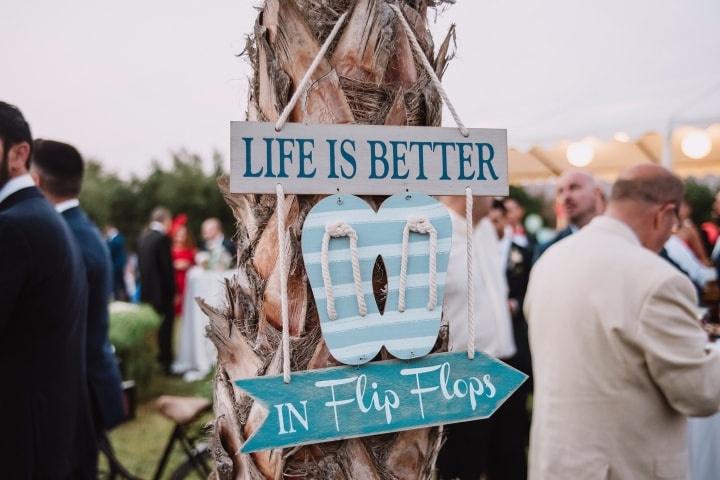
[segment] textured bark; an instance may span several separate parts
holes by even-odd
[[[279,479],[285,477],[336,479],[430,479],[441,441],[440,428],[430,428],[300,447],[272,450],[245,455],[238,452],[245,439],[255,432],[268,411],[231,384],[234,379],[281,373],[281,334],[277,215],[275,196],[229,194],[227,177],[218,182],[236,219],[238,252],[237,274],[226,283],[226,304],[220,309],[198,302],[210,319],[208,335],[218,349],[218,367],[215,379],[212,449],[219,479]],[[289,121],[309,123],[348,123],[390,125],[440,125],[441,103],[397,19],[385,0],[265,0],[246,48],[254,69],[247,110],[248,120],[276,121],[340,14],[352,11],[313,77],[309,88],[292,111]],[[318,317],[303,265],[299,240],[304,218],[321,196],[289,196],[286,200],[289,270],[288,281],[292,371],[324,368],[337,365],[321,337]],[[441,1],[408,0],[399,2],[424,51],[440,77],[447,67],[455,34],[452,28],[435,57],[433,41],[426,25],[427,10]],[[372,276],[379,306],[384,304],[385,269],[379,261]],[[444,325],[434,351],[447,349],[447,329]],[[369,196],[366,200],[376,208],[383,198]],[[383,349],[378,358],[391,358]]]

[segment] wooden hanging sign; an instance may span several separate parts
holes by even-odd
[[[525,374],[497,360],[478,352],[473,360],[468,359],[466,352],[434,354],[410,361],[396,360],[369,363],[359,367],[336,367],[327,369],[295,372],[290,383],[284,384],[282,375],[236,380],[235,384],[267,408],[268,413],[262,425],[242,446],[241,451],[247,453],[268,449],[351,438],[479,419],[488,417],[528,378]]]
[[[431,197],[418,193],[406,193],[388,197],[376,213],[363,199],[350,195],[335,195],[327,197],[314,206],[305,219],[301,239],[304,263],[316,304],[324,340],[334,358],[343,363],[354,365],[366,363],[376,356],[383,345],[395,358],[406,359],[421,357],[430,352],[436,341],[441,321],[445,280],[452,238],[452,222],[446,206]],[[372,276],[378,257],[382,258],[388,283],[379,287],[386,291],[384,311],[380,313],[373,290]]]
[[[503,129],[469,129],[469,137],[464,137],[457,128],[356,125],[310,125],[289,123],[278,133],[273,123],[253,122],[231,122],[231,193],[275,193],[276,184],[281,183],[286,194],[378,194],[389,195],[408,191],[420,191],[430,195],[462,195],[469,186],[475,195],[508,195],[507,131]]]

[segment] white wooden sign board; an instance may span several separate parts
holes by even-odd
[[[469,129],[469,137],[464,137],[457,128],[353,125],[310,125],[289,123],[279,132],[275,131],[274,124],[257,122],[231,122],[231,193],[275,193],[277,183],[281,183],[286,194],[368,194],[389,195],[410,191],[418,191],[430,195],[463,195],[469,186],[474,195],[508,195],[507,131],[503,129]]]

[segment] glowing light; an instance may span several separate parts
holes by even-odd
[[[683,137],[681,144],[681,149],[684,155],[693,159],[701,159],[707,156],[710,152],[712,148],[712,144],[709,134],[704,130],[694,130]]]
[[[587,142],[576,142],[570,144],[567,149],[566,154],[567,159],[570,164],[576,167],[584,167],[590,164],[594,157],[594,150],[591,144]]]
[[[613,137],[615,141],[622,143],[629,143],[631,139],[629,135],[625,132],[617,132]]]
[[[533,213],[528,215],[527,216],[524,223],[525,228],[529,233],[534,234],[540,230],[543,226],[543,220],[541,216],[537,214]]]

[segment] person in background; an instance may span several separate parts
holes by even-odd
[[[140,290],[138,260],[138,256],[136,252],[130,252],[127,260],[124,277],[126,286],[129,296],[129,301],[136,304],[140,303]]]
[[[108,224],[105,228],[105,235],[111,258],[113,279],[113,295],[115,300],[120,301],[127,302],[129,297],[125,283],[125,270],[127,262],[127,257],[124,237],[113,224]]]
[[[527,325],[523,310],[524,301],[529,280],[529,276],[532,265],[532,255],[530,250],[516,243],[510,229],[508,215],[504,201],[494,200],[488,217],[493,223],[499,238],[500,250],[500,261],[505,274],[508,286],[508,306],[512,316],[513,330],[517,352],[511,365],[529,376],[529,380],[522,385],[520,394],[525,389],[529,395],[532,389],[531,374],[531,362],[527,334]]]
[[[82,256],[66,224],[37,188],[27,170],[33,143],[29,125],[15,106],[0,101],[0,378],[3,384],[0,399],[0,420],[3,430],[0,440],[2,477],[10,479],[51,478],[96,478],[97,447],[90,411],[86,367],[87,278]]]
[[[70,145],[50,140],[37,139],[34,145],[34,153],[31,164],[31,173],[37,185],[68,225],[82,254],[86,270],[88,286],[87,331],[87,376],[96,434],[99,442],[103,437],[104,432],[118,425],[125,417],[121,376],[108,335],[109,321],[108,305],[112,291],[112,268],[108,249],[99,231],[81,208],[78,198],[82,186],[84,163],[78,151]]]
[[[692,211],[690,204],[685,198],[679,210],[680,224],[675,235],[685,243],[695,257],[702,265],[709,266],[711,263],[702,240],[701,235],[698,230],[691,217]]]
[[[149,227],[144,231],[139,240],[138,251],[138,260],[140,275],[140,292],[141,302],[150,304],[163,320],[158,333],[159,361],[167,375],[171,374],[173,328],[175,317],[174,303],[175,295],[175,279],[171,253],[171,243],[167,233],[171,225],[171,215],[168,209],[161,207],[157,207],[151,212]]]
[[[685,199],[679,210],[679,224],[677,231],[673,233],[665,244],[660,255],[667,260],[682,272],[687,275],[696,287],[700,297],[708,283],[717,279],[717,273],[705,254],[701,239],[690,217],[690,207]]]
[[[204,268],[211,270],[225,270],[231,267],[236,253],[234,244],[224,236],[221,223],[217,218],[212,217],[207,219],[202,223],[201,232],[203,240],[196,262]]]
[[[528,397],[532,391],[531,379],[531,362],[526,323],[522,310],[532,260],[530,251],[515,243],[512,228],[509,224],[507,211],[503,200],[494,199],[487,218],[493,225],[499,241],[498,257],[501,269],[507,280],[508,290],[507,300],[512,319],[512,330],[517,352],[512,357],[503,359],[505,363],[521,371],[530,377],[487,421],[491,424],[488,455],[487,479],[527,479],[527,464],[526,451],[529,441],[530,416],[527,407]]]
[[[720,406],[720,351],[706,351],[708,338],[698,322],[696,311],[697,297],[690,281],[657,254],[678,222],[677,211],[683,199],[683,182],[670,172],[654,164],[642,164],[624,171],[614,184],[606,214],[596,218],[582,230],[548,251],[532,268],[525,304],[533,362],[534,393],[529,462],[530,479],[631,478],[686,478],[688,473],[687,417],[715,414]]]
[[[537,261],[544,252],[561,240],[571,235],[586,225],[596,216],[602,212],[604,201],[603,193],[593,176],[583,170],[567,170],[558,178],[556,203],[562,208],[567,217],[568,225],[557,234],[551,241],[538,245],[535,250],[533,262]]]
[[[186,280],[188,270],[193,266],[196,253],[195,244],[187,227],[187,216],[184,214],[179,214],[174,218],[170,231],[170,235],[172,239],[172,256],[173,266],[175,273],[175,315],[181,315],[182,311]]]
[[[716,192],[712,206],[712,212],[711,219],[701,224],[702,240],[706,248],[706,251],[711,258],[720,257],[720,253],[716,255],[716,248],[720,251],[720,191]]]
[[[506,211],[507,227],[510,230],[512,242],[521,247],[532,251],[536,245],[536,241],[534,237],[526,231],[523,222],[525,215],[525,210],[521,204],[514,198],[508,197],[501,201]]]
[[[516,351],[507,301],[507,286],[498,257],[498,240],[492,225],[486,218],[492,199],[488,197],[475,197],[472,219],[475,226],[473,236],[474,245],[473,266],[474,303],[475,349],[500,359],[513,357]],[[467,290],[465,196],[443,196],[438,199],[448,208],[452,221],[453,237],[446,279],[443,312],[443,321],[449,324],[449,351],[466,351],[468,345]],[[450,424],[445,427],[446,441],[440,452],[437,463],[440,479],[477,479],[486,471],[491,479],[498,478],[490,469],[498,463],[489,461],[492,423],[482,420]],[[509,469],[517,466],[508,464]]]

